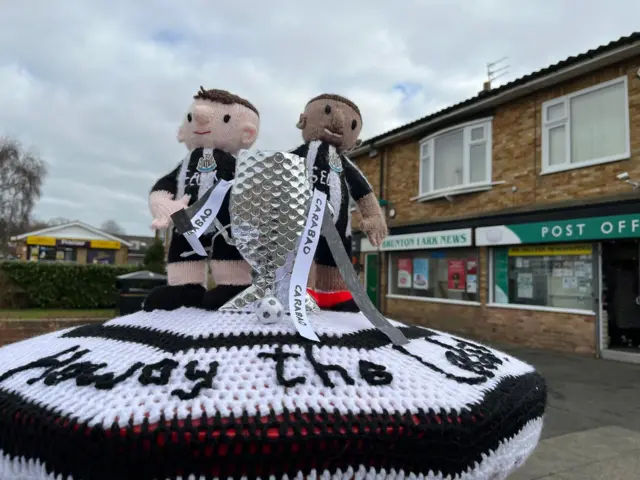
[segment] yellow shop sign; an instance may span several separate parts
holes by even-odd
[[[25,242],[29,245],[52,246],[56,246],[56,238],[52,237],[40,236],[28,236]]]
[[[117,241],[101,240],[91,240],[90,244],[90,248],[97,249],[108,249],[119,250],[121,247],[121,243]]]
[[[573,244],[571,245],[553,245],[531,246],[526,246],[510,247],[508,250],[508,256],[541,256],[574,255],[588,255],[592,254],[593,248],[591,244]]]

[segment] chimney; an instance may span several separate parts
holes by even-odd
[[[487,92],[491,90],[491,82],[489,81],[485,81],[483,84],[483,92]]]

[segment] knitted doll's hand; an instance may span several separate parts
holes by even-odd
[[[379,215],[374,215],[376,216],[364,217],[360,223],[360,227],[364,233],[366,233],[372,246],[377,247],[381,245],[388,232],[386,223],[383,216]]]
[[[171,215],[176,212],[189,206],[190,196],[186,195],[177,200],[172,200],[170,194],[163,192],[155,192],[151,194],[149,201],[150,209],[154,218],[152,222],[151,228],[156,230],[161,229],[168,228],[171,222]]]

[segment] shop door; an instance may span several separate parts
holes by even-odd
[[[603,343],[605,348],[611,350],[620,350],[631,353],[640,354],[640,242],[635,241],[619,241],[603,243],[602,256],[603,312],[605,318],[601,319],[606,323],[606,336]]]
[[[375,306],[378,307],[378,254],[367,254],[365,257],[365,286],[367,294]]]

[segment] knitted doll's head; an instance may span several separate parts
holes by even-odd
[[[344,97],[333,94],[322,94],[310,100],[302,113],[296,126],[302,130],[302,135],[305,142],[316,140],[324,141],[336,147],[340,152],[349,150],[360,143],[358,139],[362,126],[362,118],[359,109],[356,104]]]
[[[194,100],[184,118],[183,122],[178,131],[178,141],[184,144],[190,150],[197,148],[217,148],[232,154],[236,154],[242,149],[247,149],[251,147],[258,136],[260,123],[258,109],[247,100],[224,90],[214,89],[206,90],[200,86],[200,91],[194,96]]]

